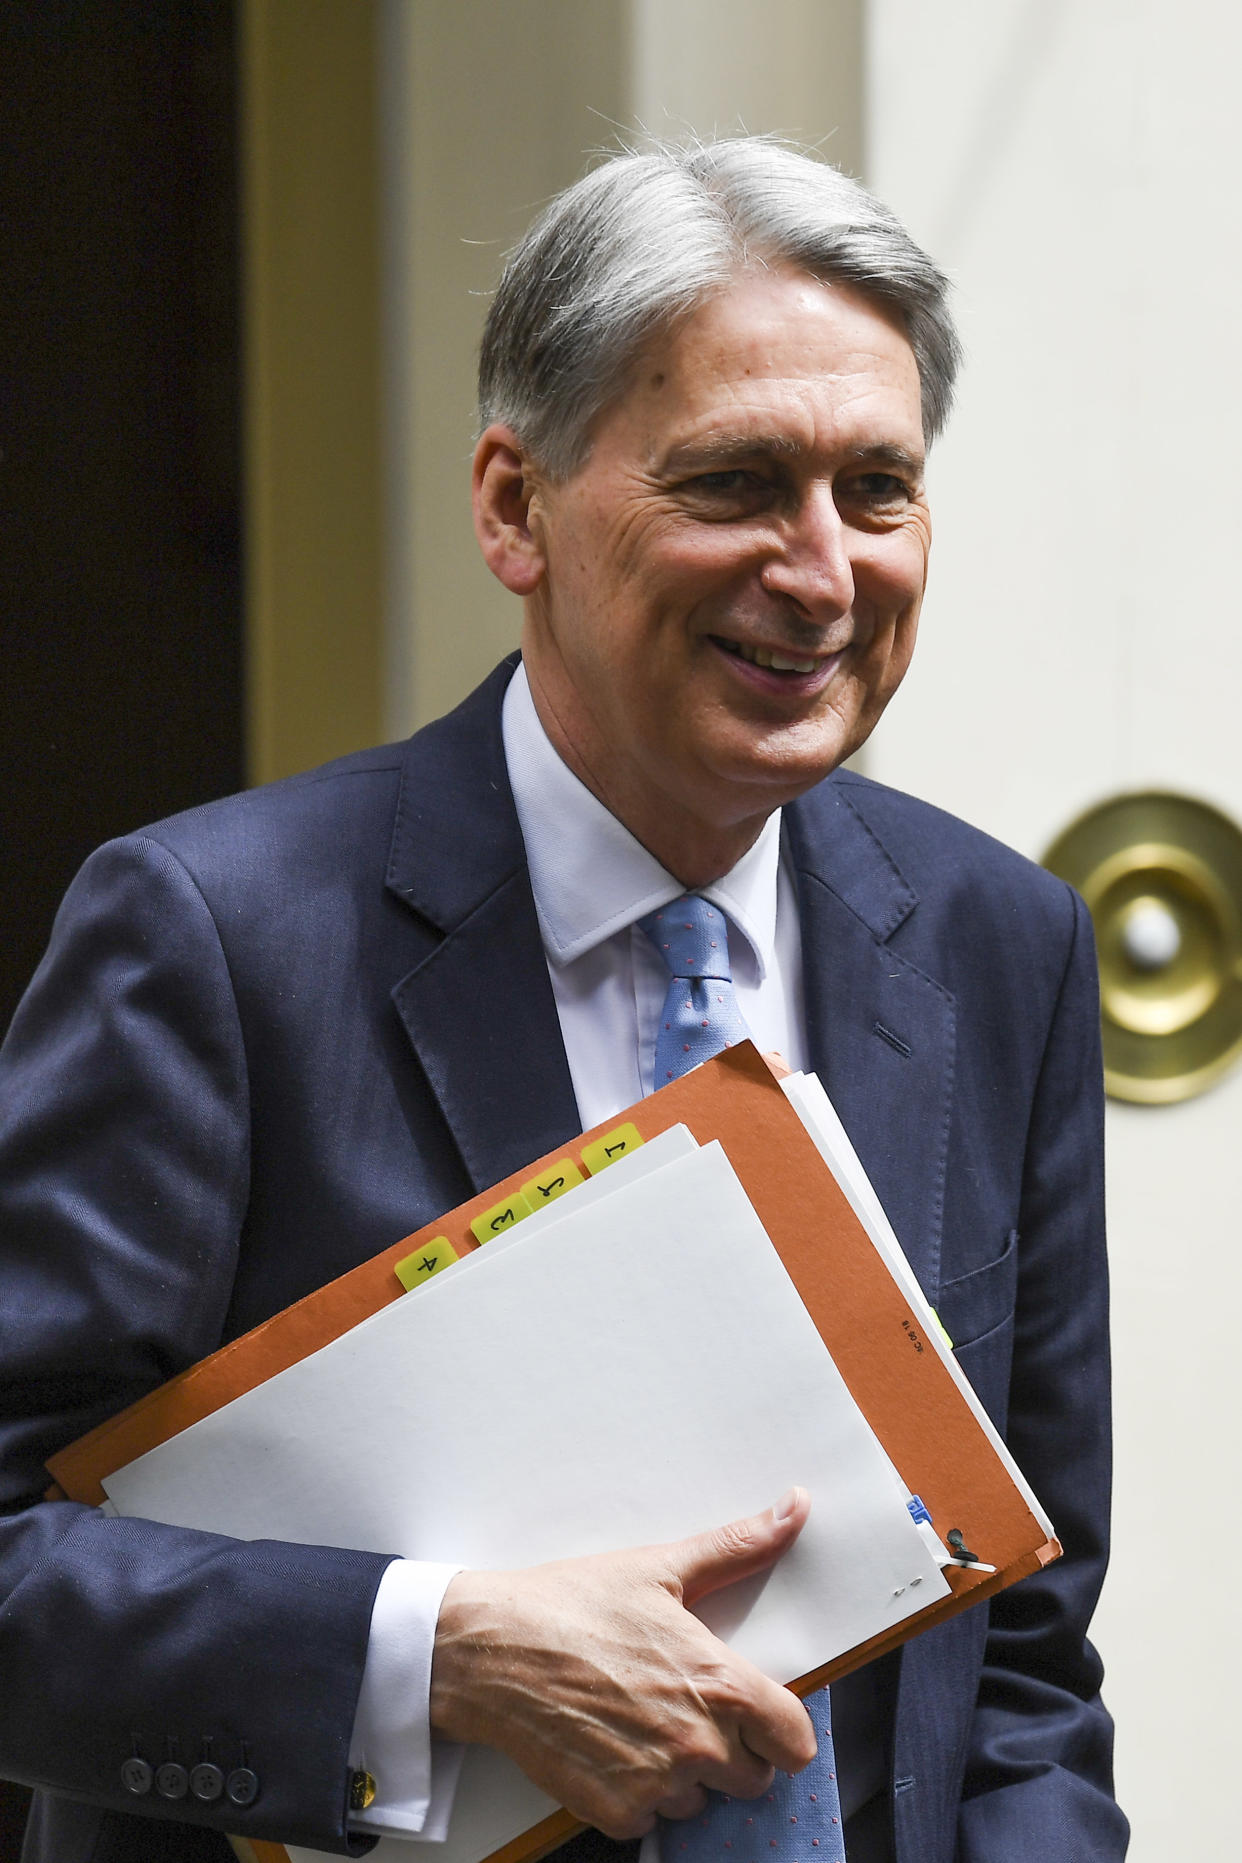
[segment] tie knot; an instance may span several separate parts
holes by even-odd
[[[731,980],[726,920],[720,910],[699,895],[683,896],[639,920],[642,929],[651,940],[674,977]]]

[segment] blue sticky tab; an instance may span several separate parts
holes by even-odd
[[[931,1515],[919,1495],[914,1495],[906,1503],[911,1516],[916,1525],[924,1523],[931,1524]]]

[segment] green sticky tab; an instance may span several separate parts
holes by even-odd
[[[567,1156],[557,1160],[546,1168],[540,1175],[530,1180],[521,1187],[521,1193],[532,1211],[537,1210],[575,1186],[584,1182],[583,1175],[571,1158]]]
[[[932,1316],[937,1330],[944,1343],[949,1350],[954,1350],[953,1342],[937,1313],[932,1309]]]
[[[472,1220],[470,1227],[478,1242],[485,1243],[511,1228],[531,1212],[531,1207],[523,1193],[519,1191],[503,1201],[491,1207]]]
[[[417,1251],[398,1262],[395,1266],[394,1272],[405,1289],[409,1291],[422,1284],[442,1269],[459,1259],[458,1254],[447,1237],[441,1236],[434,1238]]]
[[[627,1122],[584,1147],[581,1154],[583,1164],[590,1175],[594,1175],[642,1145],[645,1141],[632,1123]]]

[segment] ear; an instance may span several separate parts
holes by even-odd
[[[499,423],[489,426],[479,440],[474,455],[472,477],[472,502],[475,531],[484,559],[494,575],[509,591],[524,597],[532,594],[544,577],[546,561],[540,541],[530,525],[531,504],[536,485],[532,465],[518,436],[508,427]]]

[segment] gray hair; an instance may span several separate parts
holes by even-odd
[[[553,477],[567,478],[587,459],[594,421],[619,395],[638,356],[647,344],[750,268],[784,264],[823,280],[845,283],[896,318],[911,345],[919,370],[924,431],[929,444],[946,424],[961,349],[947,306],[948,280],[887,209],[853,180],[801,150],[766,138],[732,138],[686,147],[663,145],[613,156],[551,201],[509,257],[487,319],[479,358],[480,423],[507,423]]]

